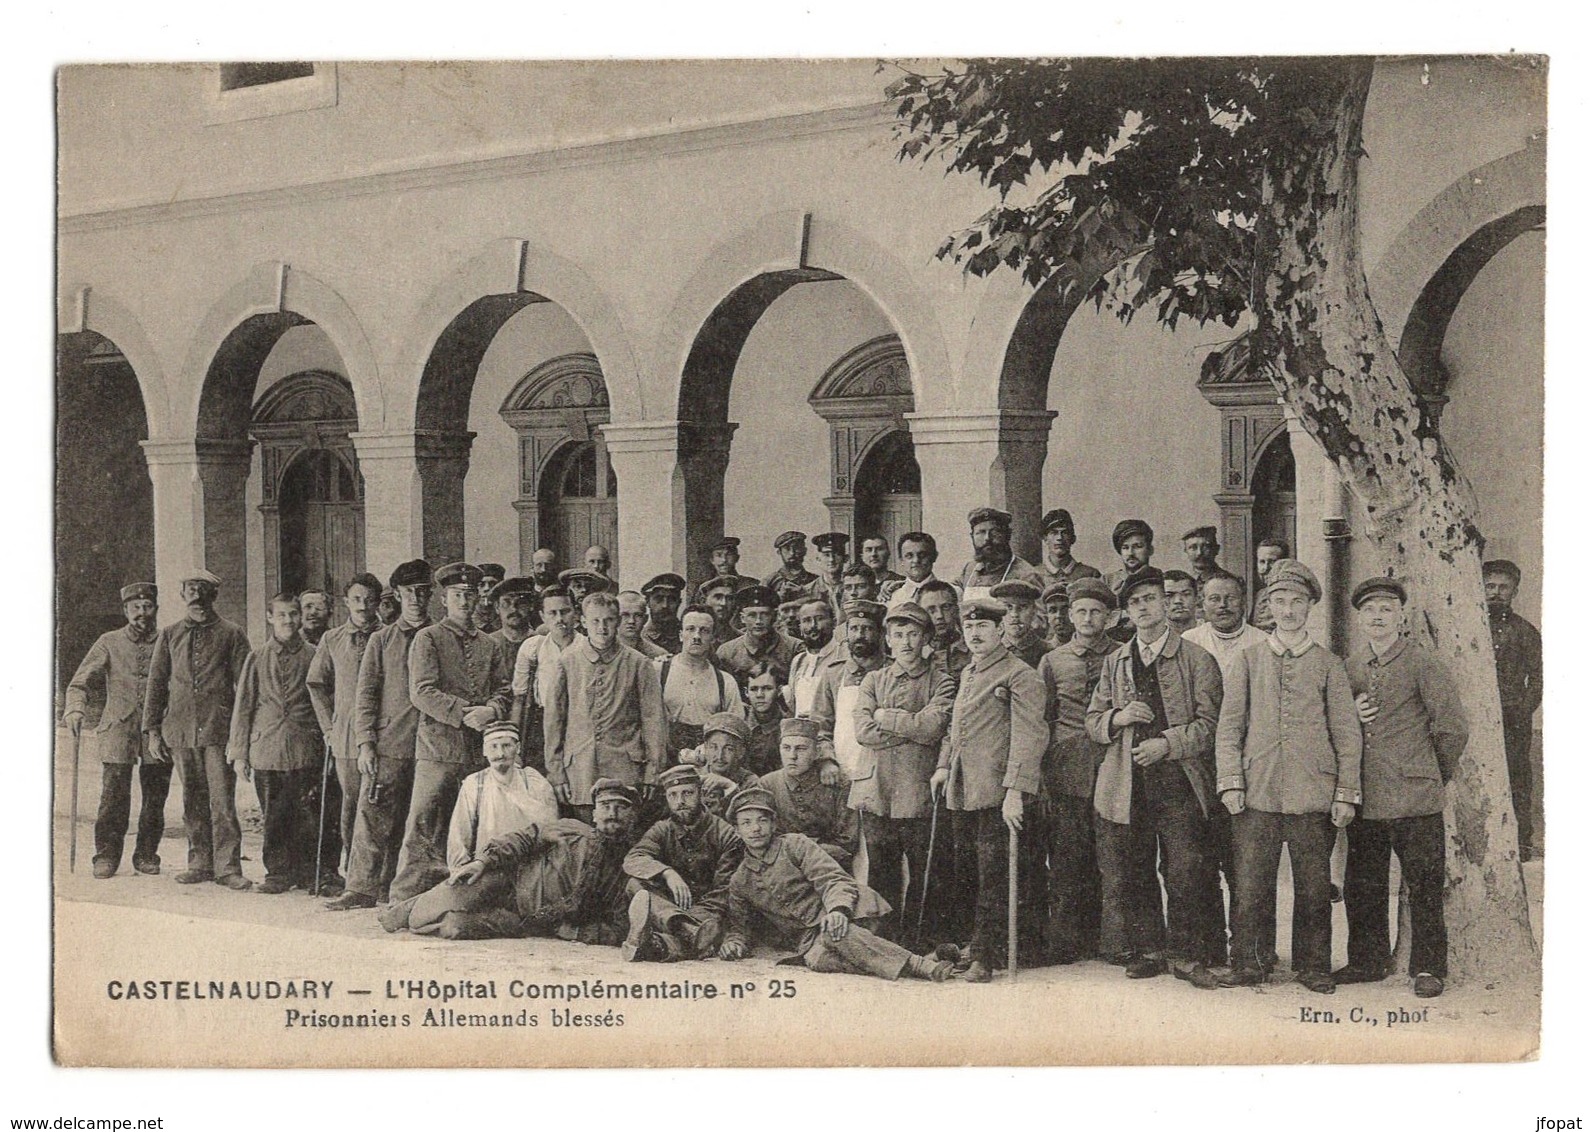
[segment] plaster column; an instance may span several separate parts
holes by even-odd
[[[736,422],[711,423],[678,421],[676,435],[678,494],[672,496],[672,514],[677,499],[679,507],[672,558],[675,570],[693,583],[711,575],[710,547],[724,536],[724,487]],[[622,490],[630,490],[628,482]]]
[[[1041,475],[1051,421],[1057,414],[1048,410],[1007,410],[982,413],[906,413],[921,474],[925,529],[935,536],[943,557],[937,571],[942,578],[951,575],[967,557],[967,513],[974,507],[990,505],[1013,514],[1013,551],[1031,562],[1038,560],[1041,508]]]
[[[249,623],[246,536],[247,522],[246,493],[254,441],[247,439],[187,439],[141,441],[152,479],[156,554],[156,582],[169,610],[180,604],[179,589],[182,576],[198,567],[211,571],[223,580],[216,607],[222,615],[246,627]]]
[[[1296,472],[1297,545],[1294,555],[1314,572],[1322,585],[1324,599],[1313,611],[1309,627],[1319,641],[1341,654],[1346,647],[1348,626],[1347,599],[1350,581],[1346,576],[1349,558],[1348,490],[1333,463],[1291,410],[1284,410]]]
[[[660,572],[684,573],[688,555],[685,504],[685,475],[680,465],[679,438],[683,422],[672,420],[614,423],[600,426],[617,487],[619,546],[615,549],[622,569],[621,588],[635,589]],[[722,526],[723,471],[719,478],[720,517]]]
[[[422,556],[422,482],[416,459],[416,433],[412,431],[351,433],[364,486],[365,556],[367,566],[385,585],[394,568],[402,562]]]

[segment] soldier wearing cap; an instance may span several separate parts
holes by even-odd
[[[685,581],[679,574],[665,573],[650,578],[640,589],[647,603],[647,620],[642,632],[643,639],[667,655],[677,654],[681,648],[679,611],[681,606],[681,596],[685,588]]]
[[[953,709],[951,726],[929,785],[932,795],[944,790],[957,841],[973,848],[975,859],[975,909],[966,980],[988,983],[992,964],[1006,947],[1008,830],[1019,831],[1019,955],[1034,955],[1041,946],[1044,877],[1031,866],[1035,856],[1022,842],[1041,835],[1039,816],[1027,802],[1039,795],[1041,769],[1048,738],[1044,715],[1044,687],[1037,672],[1009,653],[1001,642],[1001,626],[1007,607],[991,597],[965,599],[961,608],[963,631],[972,659],[963,674]]]
[[[394,901],[422,893],[447,876],[446,853],[449,820],[464,777],[482,766],[481,732],[489,723],[512,716],[512,671],[500,647],[472,624],[473,610],[479,599],[480,571],[468,563],[455,563],[438,569],[433,582],[442,590],[444,621],[418,630],[412,644],[408,669],[411,700],[420,713],[416,732],[414,780],[398,870],[390,888]]]
[[[1044,587],[1041,575],[1033,566],[1014,554],[1010,547],[1012,518],[1008,512],[992,507],[980,507],[970,511],[968,518],[974,557],[963,568],[959,580],[963,600],[991,597],[993,588],[1003,582],[1011,580],[1025,581],[1033,585],[1037,593]]]
[[[501,616],[497,608],[494,593],[497,587],[506,580],[506,568],[501,564],[493,562],[479,563],[480,581],[478,586],[479,598],[473,614],[473,622],[482,633],[492,634],[501,627]]]
[[[1364,800],[1356,819],[1346,829],[1348,845],[1344,897],[1349,930],[1348,965],[1333,973],[1335,984],[1381,981],[1390,973],[1389,872],[1391,854],[1397,854],[1410,903],[1412,944],[1408,968],[1417,997],[1436,997],[1447,975],[1448,940],[1442,911],[1445,876],[1445,790],[1468,740],[1468,724],[1455,685],[1441,662],[1403,633],[1406,597],[1404,586],[1393,578],[1371,577],[1356,585],[1350,600],[1366,643],[1350,655],[1347,668],[1363,729],[1362,785]]]
[[[1232,970],[1224,985],[1258,985],[1274,962],[1269,943],[1275,933],[1278,857],[1284,842],[1289,846],[1294,888],[1293,966],[1297,981],[1318,994],[1334,992],[1331,972],[1331,858],[1337,829],[1350,824],[1361,801],[1362,727],[1343,661],[1312,640],[1305,623],[1322,590],[1313,573],[1296,560],[1282,559],[1273,565],[1265,592],[1276,626],[1266,641],[1242,651],[1226,682],[1216,737],[1217,788],[1232,821],[1236,875]]]
[[[582,611],[588,633],[559,654],[544,720],[544,741],[548,779],[561,801],[583,820],[588,817],[593,787],[599,778],[616,778],[638,788],[645,798],[666,762],[665,723],[658,673],[651,662],[617,640],[619,609],[617,598],[605,593],[587,594]]]
[[[625,857],[623,869],[635,881],[633,898],[628,911],[629,928],[621,953],[625,960],[700,958],[713,954],[722,936],[728,882],[742,858],[742,845],[732,826],[706,809],[701,796],[702,776],[697,766],[685,762],[670,768],[658,777],[671,816],[651,826]]]
[[[801,531],[786,531],[775,538],[774,547],[781,560],[781,566],[764,579],[764,584],[772,588],[780,602],[812,596],[818,593],[818,575],[806,570],[803,564],[807,554],[807,539]]]
[[[311,662],[306,684],[322,733],[331,748],[336,777],[335,786],[329,785],[327,806],[338,849],[329,855],[333,863],[341,859],[342,852],[351,852],[360,790],[360,776],[355,735],[356,696],[359,668],[367,644],[379,627],[376,608],[384,587],[374,575],[365,572],[352,577],[345,587],[343,598],[349,619],[326,633]],[[327,844],[334,844],[329,833]],[[333,807],[334,789],[337,805]]]
[[[776,817],[776,832],[799,832],[813,839],[844,868],[850,868],[858,850],[860,829],[858,812],[849,805],[850,782],[825,783],[820,769],[817,725],[810,719],[798,717],[783,719],[777,728],[779,767],[762,775],[757,784],[770,793]]]
[[[569,592],[578,610],[582,607],[586,595],[590,593],[604,593],[613,592],[613,582],[605,575],[586,568],[573,568],[562,571],[558,576],[558,584]]]
[[[1211,525],[1204,525],[1186,531],[1181,539],[1182,547],[1189,564],[1189,571],[1201,586],[1210,577],[1222,569],[1217,562],[1217,555],[1220,550],[1216,527]]]
[[[1086,731],[1086,711],[1107,659],[1117,646],[1104,632],[1118,602],[1101,578],[1085,575],[1063,588],[1061,596],[1073,633],[1042,659],[1038,670],[1044,686],[1050,739],[1042,765],[1042,786],[1047,805],[1048,913],[1046,931],[1047,956],[1052,963],[1065,964],[1101,954],[1101,888],[1095,842],[1093,797],[1103,749]],[[1122,951],[1122,940],[1107,940],[1107,954]],[[1049,606],[1060,584],[1055,583],[1045,591]]]
[[[180,590],[187,616],[159,631],[152,650],[141,723],[152,762],[174,763],[182,783],[184,820],[189,844],[187,868],[176,876],[177,883],[192,884],[211,880],[240,892],[253,886],[241,875],[240,832],[235,803],[236,775],[226,756],[236,684],[251,647],[244,629],[216,614],[214,607],[221,583],[215,575],[201,569],[182,578]]]
[[[728,577],[732,579],[737,588],[756,579],[740,574],[738,570],[740,555],[739,549],[741,540],[736,537],[727,536],[720,539],[709,548],[710,563],[714,572],[712,577]],[[700,583],[690,599],[695,603],[703,603],[706,596]],[[683,580],[680,589],[684,592],[685,584]]]
[[[1124,519],[1115,525],[1112,535],[1112,544],[1120,559],[1120,564],[1105,573],[1104,580],[1115,594],[1121,594],[1123,585],[1129,575],[1149,565],[1154,552],[1154,531],[1144,519]],[[1120,607],[1118,616],[1108,628],[1108,635],[1120,642],[1131,640],[1135,631],[1125,609]]]
[[[1485,561],[1482,569],[1504,729],[1506,761],[1522,859],[1530,859],[1541,850],[1537,839],[1541,833],[1534,821],[1533,717],[1541,702],[1543,681],[1541,636],[1537,628],[1511,608],[1523,577],[1517,564],[1505,559]]]
[[[516,577],[501,580],[490,588],[482,602],[493,607],[497,624],[491,631],[483,627],[478,616],[476,624],[502,652],[511,672],[521,646],[532,633],[535,621],[539,618],[532,608],[537,599],[537,586],[530,577]]]
[[[158,762],[144,748],[140,724],[156,639],[157,588],[154,583],[142,582],[123,586],[119,594],[126,625],[97,638],[67,685],[63,721],[75,737],[81,735],[91,696],[103,703],[94,729],[92,750],[101,761],[101,795],[95,825],[94,877],[104,879],[115,875],[121,862],[130,819],[133,770],[137,767],[141,803],[132,867],[139,873],[153,875],[160,873],[159,843],[164,833],[164,810],[173,770],[170,760]]]
[[[700,587],[705,595],[705,605],[714,615],[713,644],[716,648],[734,639],[739,633],[739,614],[737,610],[737,594],[740,583],[730,576],[719,576],[708,580]]]
[[[1038,567],[1042,581],[1042,592],[1059,583],[1065,586],[1085,577],[1101,577],[1100,571],[1073,558],[1072,549],[1076,542],[1074,521],[1068,509],[1056,508],[1045,513],[1041,521],[1042,543],[1042,557]]]
[[[1137,634],[1110,654],[1092,694],[1085,720],[1090,737],[1106,748],[1094,789],[1096,844],[1103,889],[1103,933],[1115,944],[1122,940],[1127,977],[1141,979],[1171,972],[1200,989],[1215,989],[1216,979],[1209,968],[1226,957],[1218,953],[1227,941],[1212,938],[1211,900],[1219,899],[1206,822],[1215,806],[1213,736],[1223,695],[1222,675],[1214,657],[1174,632],[1168,623],[1162,571],[1147,566],[1129,575],[1117,596]],[[1159,851],[1168,894],[1164,915],[1156,873]]]
[[[871,888],[860,887],[818,843],[800,832],[776,833],[776,808],[771,794],[760,787],[745,790],[732,801],[738,837],[746,852],[729,884],[728,929],[717,954],[724,960],[739,960],[750,954],[754,922],[770,944],[801,957],[802,963],[814,971],[868,974],[892,980],[904,975],[943,983],[952,974],[952,964],[915,954],[874,934],[865,926],[890,908]]]
[[[1009,652],[1036,669],[1049,648],[1046,638],[1044,617],[1037,608],[1042,589],[1027,581],[1010,579],[991,588],[991,596],[1002,603],[1008,611],[1003,623],[1003,642]]]
[[[775,615],[778,603],[773,590],[765,585],[753,584],[736,594],[742,632],[739,636],[719,646],[715,653],[719,666],[744,682],[747,674],[758,662],[767,661],[778,671],[780,683],[784,683],[789,673],[791,661],[800,643],[783,635],[775,626]]]
[[[906,580],[904,575],[890,568],[891,546],[889,539],[879,534],[864,536],[859,543],[858,560],[871,570],[877,586],[878,599],[883,601],[887,588],[893,588]]]
[[[433,570],[424,560],[414,559],[399,565],[388,582],[402,605],[398,620],[372,633],[359,665],[355,695],[354,737],[361,780],[344,893],[326,906],[335,911],[369,908],[386,899],[397,868],[415,777],[415,752],[419,713],[410,696],[410,655],[416,635],[430,624],[429,607],[433,590]]]
[[[827,595],[839,611],[845,602],[841,594],[843,573],[847,563],[847,555],[850,536],[841,532],[828,532],[813,536],[813,545],[818,550],[821,567],[815,592]]]
[[[420,896],[388,906],[378,918],[387,931],[407,930],[452,939],[537,936],[554,937],[589,945],[614,946],[624,938],[629,895],[622,861],[635,839],[635,814],[641,802],[634,789],[617,780],[603,779],[594,784],[593,825],[562,818],[528,824],[485,842],[471,859],[453,869],[447,879]]]
[[[853,725],[861,757],[851,773],[850,805],[859,811],[870,858],[869,883],[896,900],[899,913],[885,933],[890,938],[906,942],[926,916],[917,904],[925,898],[923,884],[914,885],[907,899],[900,899],[905,875],[921,877],[930,866],[929,826],[933,803],[929,783],[937,768],[941,744],[950,724],[957,684],[926,646],[934,631],[930,617],[917,603],[903,602],[885,616],[886,644],[891,663],[867,673],[862,679],[853,710]],[[925,941],[914,939],[911,946],[921,946]]]
[[[752,731],[740,713],[725,712],[712,715],[703,726],[703,741],[695,749],[682,752],[681,762],[698,766],[703,772],[705,783],[709,777],[720,779],[705,791],[705,800],[717,814],[722,812],[722,803],[729,794],[757,781],[758,775],[747,765],[746,757]]]
[[[852,602],[845,610],[842,663],[826,667],[815,689],[809,716],[819,724],[822,754],[835,757],[843,776],[849,776],[864,758],[857,740],[853,711],[864,676],[887,663],[882,646],[884,606],[874,602]]]

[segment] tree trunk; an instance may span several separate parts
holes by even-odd
[[[1430,643],[1454,677],[1469,718],[1470,741],[1447,792],[1448,876],[1445,904],[1452,976],[1469,979],[1539,977],[1538,949],[1531,930],[1507,775],[1494,660],[1482,587],[1480,545],[1472,490],[1418,405],[1371,303],[1359,250],[1357,188],[1362,122],[1372,63],[1313,63],[1278,76],[1268,95],[1285,108],[1291,124],[1272,148],[1257,225],[1257,256],[1253,287],[1255,357],[1370,513],[1369,535],[1383,556],[1387,573],[1404,579],[1411,599],[1407,608],[1413,637]]]

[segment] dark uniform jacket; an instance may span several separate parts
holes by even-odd
[[[784,685],[788,679],[792,658],[802,647],[801,643],[775,629],[762,649],[755,649],[745,633],[719,646],[715,655],[720,667],[731,673],[744,683],[749,672],[761,661],[768,660],[776,677],[777,684]]]
[[[315,650],[298,635],[286,642],[273,638],[246,659],[238,685],[228,746],[228,759],[260,770],[287,771],[320,766],[324,756],[322,736],[306,682]]]
[[[154,645],[143,711],[142,730],[159,730],[168,746],[178,748],[225,747],[228,741],[236,685],[250,651],[247,635],[239,626],[214,614],[202,624],[186,618],[159,631]]]
[[[750,945],[754,930],[776,946],[800,954],[807,952],[817,939],[823,917],[831,911],[842,911],[851,919],[879,917],[889,913],[890,905],[871,889],[861,888],[819,844],[801,833],[776,834],[762,854],[745,854],[729,883],[726,939]]]
[[[804,568],[794,575],[788,575],[782,566],[764,579],[764,584],[774,591],[780,604],[801,598],[820,596],[828,599],[829,595],[828,589],[820,586],[821,580],[818,575],[812,573]]]
[[[790,716],[782,701],[777,700],[774,711],[768,719],[760,719],[755,710],[749,707],[747,721],[752,733],[746,749],[745,762],[750,769],[761,774],[771,773],[781,768],[780,744],[781,738],[781,723]]]
[[[97,687],[103,696],[103,706],[93,735],[98,756],[103,763],[132,764],[139,762],[143,753],[141,726],[148,676],[158,634],[154,633],[143,639],[136,637],[130,625],[101,635],[90,648],[68,685],[65,700],[65,714],[85,713],[91,687]]]
[[[512,670],[500,646],[473,626],[462,629],[446,621],[423,628],[415,636],[409,659],[409,694],[420,714],[415,743],[415,759],[448,764],[472,764],[481,760],[482,734],[464,726],[463,716],[472,706],[487,705],[494,709],[497,719],[509,719],[512,704],[511,685]]]
[[[334,758],[354,760],[358,754],[355,739],[356,694],[360,664],[368,641],[380,627],[379,621],[366,630],[357,629],[351,622],[346,622],[324,634],[311,662],[307,682],[312,703],[322,732],[330,743]]]
[[[859,813],[847,804],[848,785],[827,786],[822,783],[819,769],[816,764],[800,777],[783,768],[764,775],[758,783],[771,792],[775,808],[775,828],[777,833],[801,833],[815,840],[843,866],[849,866],[859,848]]]
[[[624,871],[656,891],[667,892],[658,879],[666,869],[673,869],[687,884],[693,896],[693,909],[723,912],[729,879],[742,859],[744,845],[728,822],[706,810],[695,824],[686,826],[672,818],[657,821],[625,856]]]
[[[1084,717],[1108,656],[1116,649],[1115,643],[1103,635],[1090,647],[1076,637],[1045,655],[1038,669],[1046,690],[1046,718],[1050,731],[1050,740],[1043,766],[1042,776],[1048,797],[1093,798],[1096,776],[1105,748],[1087,732]]]
[[[1512,610],[1502,617],[1490,615],[1489,622],[1495,656],[1502,713],[1506,725],[1515,727],[1530,726],[1531,717],[1542,700],[1542,643],[1539,631]]]
[[[514,909],[522,918],[522,932],[527,935],[556,936],[589,944],[616,945],[626,936],[627,878],[622,866],[631,841],[629,837],[610,838],[574,819],[559,819],[545,832],[534,825],[492,840],[480,855],[490,871],[514,872]]]
[[[369,639],[360,666],[356,689],[356,717],[354,737],[357,745],[374,744],[379,758],[414,760],[419,712],[410,698],[409,655],[414,639],[430,622],[411,627],[400,621],[377,630]]]

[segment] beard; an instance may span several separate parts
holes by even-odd
[[[854,641],[848,641],[847,646],[852,657],[861,660],[869,660],[879,656],[879,644],[875,641],[862,639]]]
[[[983,546],[975,548],[974,557],[981,565],[998,565],[1006,563],[1011,555],[1009,544],[992,541],[987,543]]]
[[[699,802],[691,808],[671,808],[670,815],[672,820],[684,826],[690,826],[699,821],[705,811],[704,805]]]

